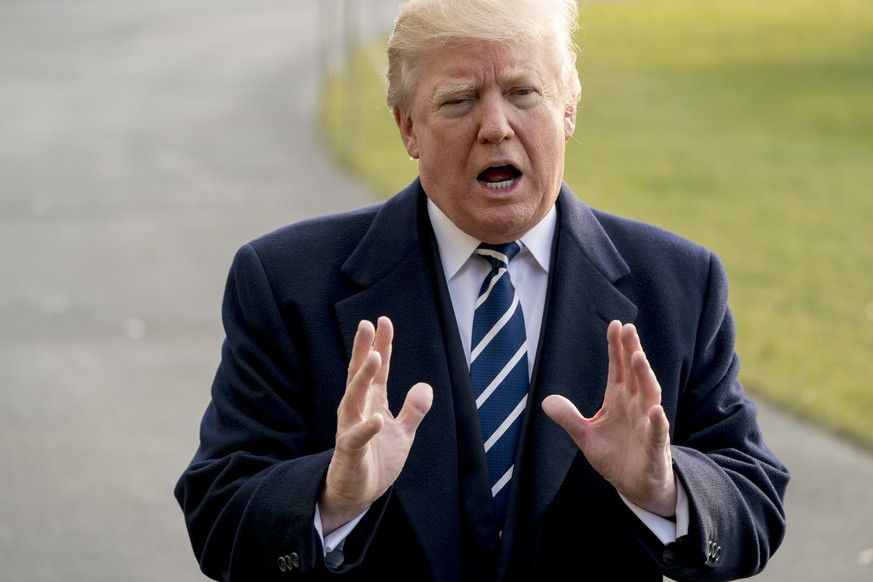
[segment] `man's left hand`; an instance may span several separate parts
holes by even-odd
[[[591,418],[585,418],[567,398],[559,395],[548,396],[543,402],[543,411],[569,434],[593,467],[632,503],[654,514],[668,518],[675,515],[677,492],[672,465],[669,431],[669,422],[661,405],[661,389],[642,348],[635,325],[612,321],[607,332],[609,363],[607,384],[602,408]]]

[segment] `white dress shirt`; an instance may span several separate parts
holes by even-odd
[[[432,201],[428,200],[428,213],[432,224],[468,366],[470,362],[472,328],[476,300],[482,283],[490,269],[490,264],[473,253],[481,242],[461,231]],[[533,228],[520,238],[522,250],[509,264],[508,270],[522,306],[525,322],[528,347],[529,373],[533,370],[543,318],[554,234],[557,226],[557,212],[554,205],[547,215]],[[620,494],[623,501],[665,545],[687,534],[689,515],[687,495],[677,478],[677,512],[675,521],[666,519],[640,508]]]
[[[428,199],[428,210],[453,307],[468,366],[470,362],[472,328],[476,302],[482,284],[491,268],[490,263],[473,253],[481,242],[463,232]],[[530,374],[533,368],[543,317],[551,255],[551,249],[557,221],[556,210],[554,206],[545,218],[521,238],[522,248],[518,255],[509,262],[508,269],[511,281],[518,294],[524,316],[528,350],[528,369]]]

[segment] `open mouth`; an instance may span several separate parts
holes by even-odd
[[[511,187],[522,174],[518,169],[509,164],[503,164],[490,167],[486,169],[477,176],[477,181],[485,187],[494,190],[502,190]]]

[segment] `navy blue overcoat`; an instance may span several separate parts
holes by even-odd
[[[752,575],[764,566],[784,536],[783,498],[789,474],[763,443],[753,406],[737,379],[739,367],[725,272],[716,254],[664,230],[589,208],[564,185],[557,201],[559,216],[546,312],[513,486],[510,512],[500,549],[481,534],[480,492],[460,485],[481,468],[463,429],[469,383],[449,345],[456,331],[445,317],[444,280],[435,258],[423,191],[418,181],[386,202],[369,208],[300,222],[263,236],[238,250],[229,275],[223,307],[226,336],[210,402],[202,421],[200,447],[175,488],[202,571],[213,578],[233,582],[329,578],[312,518],[334,445],[337,407],[343,394],[352,342],[358,321],[387,315],[394,321],[395,337],[388,391],[393,412],[398,411],[408,388],[423,381],[434,387],[434,404],[419,428],[405,468],[392,488],[370,511],[346,543],[342,572],[349,579],[376,580],[661,580],[662,574],[678,580],[725,580]],[[670,421],[674,466],[690,500],[691,527],[682,543],[664,547],[623,504],[613,488],[592,470],[569,437],[541,411],[541,401],[551,393],[564,394],[588,417],[600,407],[607,375],[606,327],[610,319],[636,323],[644,348],[663,389],[663,405]]]

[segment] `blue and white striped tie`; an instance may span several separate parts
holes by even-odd
[[[483,437],[490,482],[499,526],[502,530],[523,414],[526,405],[529,381],[526,334],[521,304],[510,279],[508,268],[509,261],[519,253],[521,246],[518,242],[497,245],[481,244],[475,252],[490,263],[491,270],[483,283],[476,304],[472,334],[470,374]]]

